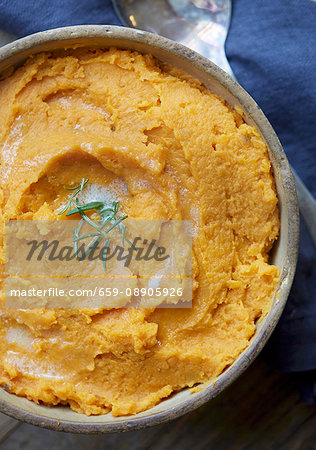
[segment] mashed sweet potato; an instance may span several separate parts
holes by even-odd
[[[246,124],[240,115],[196,80],[172,67],[157,62],[152,56],[113,49],[108,50],[78,49],[36,55],[0,83],[1,226],[4,231],[4,221],[12,219],[56,219],[69,194],[63,188],[86,177],[96,185],[107,186],[120,201],[125,213],[135,218],[192,220],[195,285],[193,307],[189,309],[41,309],[19,310],[5,308],[2,295],[0,323],[0,383],[7,391],[47,405],[68,404],[76,411],[87,414],[104,414],[110,411],[115,415],[133,414],[148,409],[175,391],[214,379],[248,346],[255,329],[255,323],[267,313],[278,281],[278,269],[268,262],[269,251],[279,232],[278,208],[273,176],[266,146],[256,129]],[[0,245],[0,264],[4,265],[3,230]]]

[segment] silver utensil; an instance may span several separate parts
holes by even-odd
[[[227,60],[225,52],[225,43],[230,24],[231,14],[231,0],[112,0],[115,9],[118,16],[123,24],[162,35],[183,44],[210,59],[235,79],[232,69]],[[292,170],[295,180],[300,210],[316,247],[316,201],[297,174]]]

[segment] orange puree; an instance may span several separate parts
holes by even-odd
[[[89,183],[108,187],[120,201],[122,210],[134,218],[192,220],[195,285],[192,309],[40,309],[22,310],[6,309],[2,297],[0,323],[0,383],[8,392],[50,405],[67,404],[76,411],[87,414],[102,414],[111,411],[113,415],[133,414],[148,409],[175,391],[214,379],[247,347],[254,333],[256,321],[267,315],[278,280],[279,270],[268,262],[268,254],[279,232],[278,208],[273,176],[266,146],[256,129],[246,124],[240,115],[196,80],[172,67],[161,64],[151,56],[114,49],[98,50],[77,49],[36,55],[0,83],[1,230],[6,219],[56,219],[69,194],[64,188],[89,177]],[[0,264],[4,264],[3,231],[0,243]]]

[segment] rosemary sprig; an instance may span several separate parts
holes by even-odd
[[[108,239],[107,242],[106,242],[103,250],[105,255],[106,255],[107,252],[111,241],[111,239]],[[106,257],[103,257],[102,260],[104,271],[106,271],[107,270],[106,265]]]
[[[77,197],[79,194],[83,189],[85,187],[89,180],[84,178],[83,177],[81,184],[75,187],[71,188],[65,188],[66,190],[71,191],[75,191],[69,198],[69,199],[65,207],[59,214],[60,215],[61,215],[67,211],[70,212],[72,205],[76,205],[78,201]]]
[[[131,247],[136,248],[126,236],[126,226],[122,223],[128,216],[126,215],[118,217],[120,201],[114,201],[110,204],[104,201],[94,201],[84,204],[80,204],[78,197],[88,182],[88,179],[83,178],[81,184],[72,188],[64,188],[74,192],[70,197],[64,209],[59,214],[63,214],[67,211],[66,217],[79,213],[82,219],[79,224],[78,227],[73,230],[73,238],[75,255],[78,255],[79,249],[78,241],[89,238],[94,238],[89,244],[83,255],[83,259],[90,254],[92,250],[96,248],[105,238],[106,242],[103,251],[103,267],[106,272],[106,254],[110,245],[111,239],[108,234],[116,227],[122,234],[122,244],[125,249],[125,240]],[[85,222],[87,223],[96,230],[96,232],[83,235],[80,236],[80,230]],[[93,211],[99,214],[100,219],[93,220],[85,213],[89,211]]]
[[[68,216],[79,213],[82,211],[86,211],[100,208],[105,204],[102,202],[94,201],[96,202],[92,202],[82,205],[80,205],[75,208],[67,213],[67,217]]]
[[[81,183],[80,184],[80,185],[70,188],[67,188],[65,187],[66,190],[71,191],[80,189],[78,190],[81,192],[85,186],[88,182],[90,180],[83,178]]]

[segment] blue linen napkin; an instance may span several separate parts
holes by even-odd
[[[290,162],[315,197],[316,195],[316,61],[316,2],[309,0],[293,0],[289,2],[282,0],[263,2],[259,0],[236,0],[234,4],[231,27],[226,46],[227,55],[236,76],[241,84],[253,97],[264,111],[279,137]],[[298,382],[305,401],[310,404],[316,404],[316,251],[303,220],[301,220],[300,247],[296,274],[290,296],[281,319],[265,350],[265,356],[278,367],[284,371],[297,373],[295,378]]]
[[[235,0],[233,4],[232,22],[226,46],[227,55],[238,80],[255,99],[267,116],[278,135],[291,163],[312,193],[316,196],[316,76],[316,2],[309,0],[275,0],[268,2],[257,0]],[[301,221],[301,240],[297,271],[293,287],[284,313],[265,351],[266,356],[276,365],[285,371],[298,373],[306,401],[316,404],[316,251],[303,221]],[[85,24],[120,24],[109,0],[70,0],[63,2],[56,0],[0,0],[0,28],[19,37],[47,29],[70,25]]]

